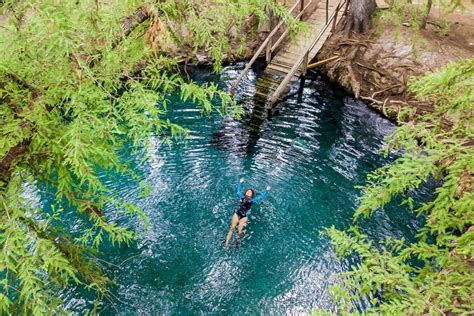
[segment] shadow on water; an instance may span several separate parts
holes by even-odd
[[[305,86],[314,89],[314,79],[317,73],[311,72],[309,74],[310,78],[303,78],[294,80],[291,91],[287,91],[273,107],[268,109],[267,102],[270,98],[284,77],[278,73],[266,72],[257,73],[258,76],[254,85],[255,89],[250,98],[249,93],[244,94],[240,102],[245,112],[239,120],[231,117],[226,117],[223,121],[218,130],[213,133],[210,144],[220,149],[242,156],[250,156],[255,153],[255,149],[258,141],[264,131],[263,125],[270,124],[272,119],[281,115],[281,107],[289,100],[293,99],[298,103],[302,103],[307,96],[304,92]],[[345,94],[322,82],[320,78],[318,80],[320,85],[317,94],[324,98],[334,95],[337,104],[327,107],[322,107],[320,116],[324,118],[323,125],[334,125],[333,128],[323,128],[331,131],[323,136],[322,140],[322,148],[330,148],[330,144],[334,142],[341,134],[339,125],[340,121],[340,112],[336,110],[342,105],[341,101]]]
[[[245,96],[241,101],[244,112],[243,116],[238,120],[230,118],[224,120],[219,130],[214,133],[211,142],[211,144],[221,149],[236,153],[234,154],[250,155],[254,153],[255,147],[260,137],[263,130],[262,126],[267,120],[271,119],[272,113],[266,107],[267,102],[275,88],[282,79],[281,75],[275,74],[263,73],[257,78],[255,86],[255,90],[252,97]]]

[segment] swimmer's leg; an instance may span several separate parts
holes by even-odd
[[[237,214],[234,213],[231,220],[231,225],[228,233],[226,238],[225,245],[223,245],[227,248],[229,245],[229,243],[233,233],[233,231],[239,222],[239,220]]]
[[[243,230],[246,225],[248,221],[248,217],[242,217],[244,218],[240,219],[238,229],[238,233],[236,241],[236,245],[234,246],[238,247],[243,231]]]

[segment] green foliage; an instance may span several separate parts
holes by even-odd
[[[408,244],[403,240],[388,239],[380,244],[374,244],[354,226],[344,233],[333,227],[327,230],[339,256],[355,255],[360,261],[360,266],[353,266],[350,271],[340,274],[340,281],[332,290],[345,312],[356,311],[351,301],[363,298],[370,300],[371,306],[366,313],[403,314],[438,314],[455,313],[466,314],[474,310],[474,276],[472,265],[474,258],[474,202],[472,176],[474,172],[474,149],[471,143],[473,138],[474,60],[469,59],[450,64],[438,71],[411,82],[409,88],[421,99],[435,103],[435,112],[416,116],[416,120],[403,123],[389,138],[385,152],[396,151],[403,154],[392,163],[377,170],[370,174],[354,218],[355,223],[362,217],[368,217],[398,196],[413,208],[413,200],[408,194],[430,179],[440,179],[442,184],[435,190],[435,198],[415,210],[419,215],[424,214],[427,219],[425,226],[418,231],[418,241]],[[429,242],[429,236],[435,237],[435,242]]]
[[[216,62],[216,70],[230,49],[229,20],[235,33],[252,14],[263,20],[267,7],[272,8],[291,25],[292,20],[279,4],[269,0],[221,1],[159,1],[147,0],[107,1],[25,0],[21,1],[3,1],[2,12],[9,18],[0,27],[0,165],[0,313],[25,314],[47,314],[62,313],[62,301],[56,296],[59,290],[73,283],[95,290],[102,298],[110,296],[107,288],[110,282],[96,259],[98,245],[106,240],[119,245],[132,243],[138,234],[107,219],[107,210],[140,218],[146,227],[146,216],[140,209],[117,196],[103,183],[99,174],[127,174],[139,183],[140,178],[123,162],[121,155],[126,147],[144,159],[152,139],[167,141],[187,135],[187,129],[162,118],[170,104],[168,95],[178,93],[183,100],[191,100],[207,114],[213,111],[240,113],[232,98],[212,84],[199,85],[185,80],[180,75],[180,66],[165,42],[165,34],[173,34],[172,38],[184,52],[190,44],[193,52],[205,49]],[[51,212],[35,206],[30,191],[39,187],[56,198]],[[71,223],[63,222],[60,214],[65,207],[75,210],[83,218],[80,236],[71,234]],[[186,38],[173,30],[176,25],[188,28],[190,35]],[[144,195],[150,191],[145,184],[139,184]]]
[[[376,15],[379,22],[377,33],[379,33],[388,25],[394,26],[394,36],[398,41],[400,38],[401,29],[405,24],[410,30],[411,37],[401,39],[411,43],[414,56],[418,57],[419,48],[426,45],[420,33],[420,29],[425,28],[431,8],[435,6],[442,10],[442,14],[439,16],[438,27],[438,33],[444,36],[448,31],[449,27],[446,17],[457,9],[465,9],[459,0],[438,0],[427,0],[414,2],[410,0],[389,0],[385,2],[390,6],[387,9],[379,10]]]
[[[432,6],[440,7],[443,11],[442,20],[456,9],[464,9],[461,1],[455,0],[451,0],[447,1],[443,0],[435,1],[437,0],[427,0],[414,2],[410,0],[390,0],[386,1],[390,8],[379,11],[379,14],[383,23],[391,24],[397,27],[401,26],[403,22],[407,21],[409,26],[415,29],[419,29],[423,27],[423,21],[428,15]]]
[[[241,34],[245,24],[253,20],[248,18],[253,15],[257,21],[268,21],[268,13],[271,9],[275,16],[283,21],[290,30],[297,31],[301,24],[290,14],[285,6],[273,0],[256,0],[238,1],[214,0],[210,2],[202,1],[181,1],[167,0],[157,8],[160,21],[174,24],[169,21],[179,21],[178,27],[174,27],[169,34],[163,34],[165,38],[185,49],[188,55],[193,56],[205,47],[208,55],[215,61],[214,65],[215,71],[220,71],[222,62],[225,57],[241,57],[246,51],[247,34]],[[239,41],[236,51],[232,49],[232,42],[228,38],[233,38]]]

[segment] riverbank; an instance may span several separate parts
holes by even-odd
[[[336,82],[357,98],[367,101],[371,107],[390,119],[396,119],[402,109],[410,108],[409,120],[417,114],[428,113],[434,111],[433,104],[415,99],[413,94],[407,91],[407,85],[411,77],[419,77],[428,72],[433,71],[451,62],[474,56],[474,22],[473,5],[466,4],[466,11],[457,11],[445,18],[448,28],[445,34],[440,33],[442,23],[441,19],[442,13],[439,9],[433,9],[429,17],[426,29],[414,34],[413,30],[405,25],[398,28],[388,25],[382,27],[380,20],[376,20],[368,31],[363,34],[354,34],[349,39],[343,29],[344,19],[338,24],[337,29],[324,45],[315,59],[322,60],[337,55],[342,57],[319,68],[329,79]],[[450,118],[446,118],[445,124],[449,125]]]
[[[404,154],[386,169],[376,171],[366,187],[356,214],[366,216],[383,206],[385,197],[419,188],[419,183],[414,186],[406,179],[425,182],[435,175],[443,182],[434,191],[435,198],[416,212],[427,214],[427,221],[424,230],[436,236],[436,250],[417,251],[427,245],[421,236],[420,241],[402,250],[392,251],[391,256],[397,264],[384,263],[380,266],[388,267],[367,276],[366,272],[372,269],[374,262],[387,260],[386,254],[370,257],[359,268],[346,275],[344,286],[348,288],[347,297],[350,293],[359,292],[359,284],[372,284],[372,294],[383,288],[380,301],[375,300],[374,307],[369,313],[385,313],[389,310],[400,310],[410,314],[452,314],[472,310],[470,303],[473,268],[472,252],[469,248],[473,231],[471,198],[473,192],[472,181],[472,134],[469,130],[472,125],[472,59],[474,55],[473,16],[472,5],[466,5],[466,12],[457,12],[447,17],[447,28],[445,33],[441,33],[441,13],[435,10],[431,13],[426,30],[413,32],[404,21],[400,29],[390,27],[380,28],[380,20],[376,20],[370,31],[349,38],[343,32],[335,33],[326,43],[323,49],[317,57],[321,60],[337,55],[341,57],[321,68],[322,72],[383,115],[404,124],[388,146]],[[405,274],[389,279],[400,271],[410,271],[410,263],[404,262],[405,268],[399,268],[400,252],[416,254],[420,259],[433,256],[440,266],[432,272],[429,262],[421,272],[407,278],[408,282],[402,285]],[[342,244],[351,244],[355,239],[342,237],[336,233],[330,236],[336,241],[336,247]],[[390,290],[411,294],[390,300]],[[339,251],[356,252],[357,247],[339,247]],[[425,77],[411,85],[411,79]],[[417,90],[417,96],[406,88]],[[376,278],[387,281],[373,283]],[[443,66],[463,59],[460,63]],[[431,168],[435,172],[423,173]],[[367,241],[360,241],[360,245],[365,245]],[[425,76],[429,71],[434,75]],[[350,286],[352,280],[358,280]],[[417,145],[410,147],[410,142]]]
[[[344,30],[344,18],[339,22],[335,31],[325,43],[314,60],[324,60],[337,55],[341,57],[318,68],[327,78],[336,83],[359,99],[363,100],[373,109],[385,117],[395,121],[401,111],[408,113],[407,119],[412,120],[419,114],[434,112],[433,104],[418,99],[406,89],[411,78],[418,78],[430,71],[434,71],[451,62],[474,56],[474,4],[464,2],[465,10],[457,10],[446,17],[438,7],[432,9],[425,29],[415,33],[406,21],[400,28],[389,25],[381,25],[380,19],[376,19],[368,31],[362,34],[352,34],[349,38]],[[239,30],[228,31],[231,41],[230,53],[223,56],[223,62],[230,62],[241,59],[250,59],[265,39],[275,22],[256,23],[256,18],[251,15]],[[212,65],[215,61],[210,53],[202,50],[193,54],[183,51],[178,53],[182,61],[190,62],[196,65]],[[243,50],[238,34],[248,36]],[[454,118],[446,117],[444,123],[448,128]],[[172,25],[170,29],[177,29]]]

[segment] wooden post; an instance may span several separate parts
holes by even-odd
[[[299,103],[303,102],[303,96],[305,81],[306,76],[301,76],[301,77],[297,94],[297,102]]]
[[[326,25],[328,22],[328,7],[329,3],[327,2],[330,0],[326,0]]]
[[[304,9],[304,0],[300,0],[300,11],[301,13]],[[301,15],[300,18],[301,21],[303,19],[303,15]]]
[[[302,67],[301,74],[302,76],[306,76],[308,64],[309,52],[309,50],[305,55],[302,63]]]
[[[331,31],[331,33],[334,32],[336,26],[338,13],[340,9],[340,3],[339,3],[335,11],[335,13],[332,26]]]
[[[269,34],[269,40],[266,47],[266,56],[265,56],[267,64],[271,61],[272,57],[272,50],[271,52],[272,44],[272,39],[273,35]],[[272,10],[268,8],[269,25],[270,33],[273,27],[273,10]]]
[[[351,0],[347,0],[345,6],[344,12],[343,15],[347,15],[349,5],[350,1]]]
[[[265,107],[267,111],[267,118],[270,122],[272,119],[272,109],[271,105],[266,104]]]
[[[271,62],[272,56],[272,50],[271,52],[272,45],[272,41],[271,38],[267,44],[266,49],[266,60],[267,64]]]

